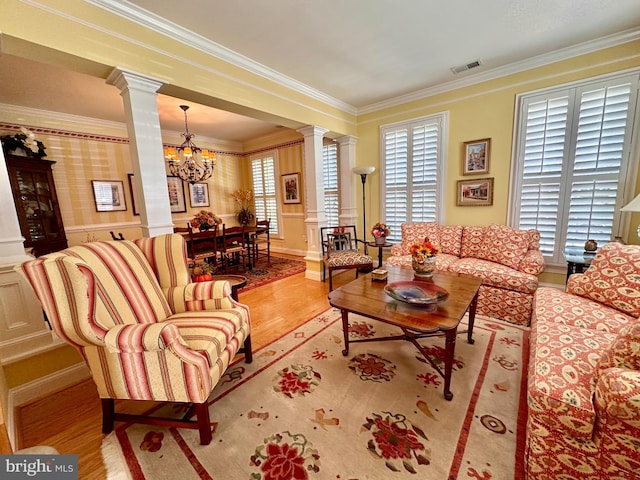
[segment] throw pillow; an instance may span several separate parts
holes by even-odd
[[[438,245],[443,253],[460,257],[463,226],[459,225],[443,225],[439,227],[439,241]]]
[[[567,292],[587,298],[620,311],[632,317],[640,317],[640,246],[634,245],[623,245],[616,242],[610,242],[601,247],[591,263],[590,267],[582,274],[572,275],[567,285]]]
[[[487,228],[480,252],[482,258],[501,264],[516,270],[528,250],[531,238],[529,232],[515,229],[511,227],[503,225],[492,224]]]

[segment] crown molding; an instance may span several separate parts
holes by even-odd
[[[38,127],[53,128],[52,125],[69,124],[75,124],[82,125],[86,130],[90,130],[94,129],[102,133],[106,130],[120,130],[126,138],[127,127],[125,123],[110,121],[70,114],[52,111],[33,108],[24,106],[0,103],[0,111],[3,115],[7,114],[13,117],[34,117],[40,119],[45,118],[47,123],[43,122]],[[12,118],[13,122],[18,118]]]
[[[119,132],[119,140],[128,142],[128,133],[126,123],[102,120],[93,118],[8,104],[0,104],[0,111],[5,117],[0,117],[0,123],[10,123],[18,125],[26,124],[35,130],[45,130],[54,133],[69,132],[86,134],[99,140],[101,137],[115,141],[113,132]],[[219,146],[218,150],[225,148],[240,152],[243,150],[242,143],[207,136],[198,134],[199,143],[212,143]],[[181,138],[182,132],[168,130],[160,130],[163,138]],[[24,118],[24,122],[19,121]]]
[[[234,51],[193,32],[187,30],[169,20],[123,0],[85,0],[86,2],[143,27],[152,30],[233,65],[316,100],[350,114],[355,115],[357,110],[354,106],[326,94]]]
[[[640,39],[640,28],[628,30],[540,55],[482,72],[477,73],[452,81],[372,104],[358,109],[358,115],[366,114],[440,94],[518,73],[528,70],[575,57]]]

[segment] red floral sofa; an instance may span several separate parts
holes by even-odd
[[[567,480],[640,479],[640,246],[627,246],[610,242],[601,248],[584,274],[575,274],[570,277],[565,291],[549,287],[540,287],[535,293],[533,314],[527,391],[528,408],[526,461],[529,480]]]
[[[410,246],[414,243],[420,243],[427,237],[439,246],[442,253],[436,257],[436,270],[472,275],[482,279],[478,302],[478,313],[508,321],[516,324],[528,326],[530,322],[534,294],[538,286],[538,275],[544,270],[544,260],[539,249],[540,234],[537,230],[519,230],[503,225],[476,226],[448,225],[440,225],[434,222],[402,223],[402,242],[391,247],[391,255],[387,260],[387,265],[411,265]]]

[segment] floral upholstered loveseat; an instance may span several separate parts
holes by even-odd
[[[538,287],[538,275],[544,270],[544,261],[539,248],[540,235],[537,230],[519,230],[503,225],[476,226],[448,225],[440,225],[434,222],[402,223],[402,242],[391,247],[391,255],[387,260],[387,265],[411,265],[410,246],[414,243],[420,243],[427,237],[439,246],[442,252],[436,258],[436,270],[472,275],[483,279],[479,293],[477,312],[495,318],[503,319],[512,323],[528,326],[530,322],[534,293]]]
[[[530,358],[527,389],[528,407],[526,462],[529,479],[542,480],[560,479],[569,480],[640,479],[640,246],[626,246],[616,243],[609,243],[602,247],[585,273],[571,275],[565,291],[549,287],[540,287],[535,294],[530,345]]]

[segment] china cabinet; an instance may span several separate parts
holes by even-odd
[[[20,156],[6,155],[7,166],[13,195],[22,234],[25,239],[24,248],[33,248],[32,252],[35,256],[39,256],[67,248],[67,243],[53,178],[52,169],[53,161]]]

